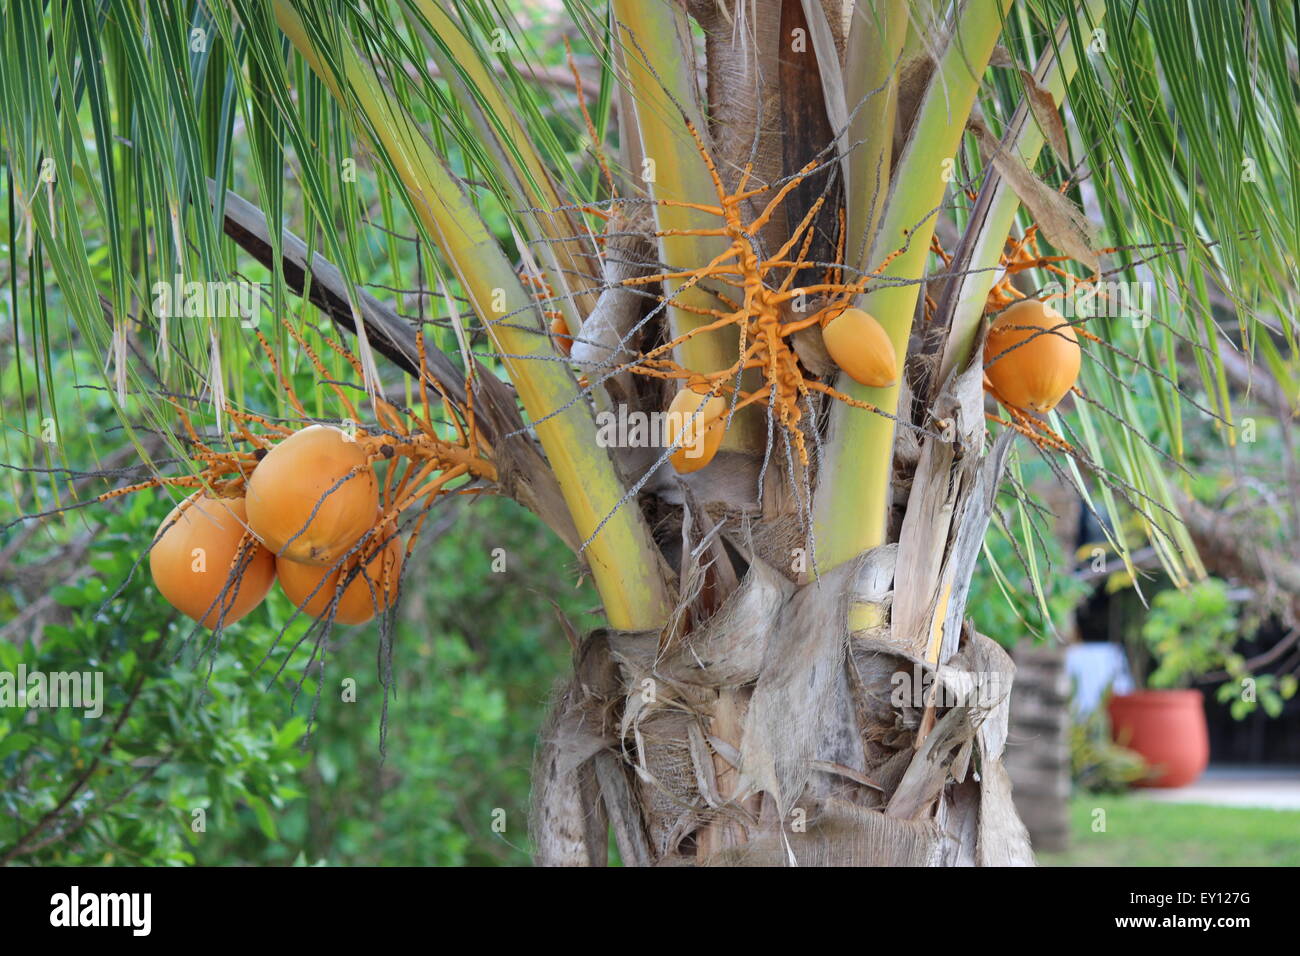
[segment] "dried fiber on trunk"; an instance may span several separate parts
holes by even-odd
[[[780,866],[795,863],[806,866],[931,866],[940,852],[941,834],[934,822],[900,820],[841,801],[830,801],[808,820],[803,830],[764,835],[735,850],[727,851],[703,863],[707,865],[736,866]]]
[[[886,618],[899,548],[886,545],[801,587],[758,559],[719,610],[695,629],[668,642],[657,632],[596,632],[579,649],[577,676],[562,698],[539,748],[538,807],[567,839],[539,848],[539,863],[597,862],[584,841],[589,827],[609,821],[626,862],[660,865],[910,865],[1033,864],[1027,837],[1010,801],[1010,785],[1001,765],[1013,664],[1000,646],[966,627],[953,657],[941,665],[896,644]],[[714,733],[720,710],[736,707],[742,733],[733,741]],[[851,632],[848,620],[853,606],[875,609],[881,624]]]

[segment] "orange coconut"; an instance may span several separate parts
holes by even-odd
[[[209,628],[215,627],[219,619],[224,627],[238,621],[261,603],[275,578],[275,557],[257,542],[250,538],[251,558],[245,551],[238,562],[243,572],[226,587],[245,529],[246,511],[244,498],[213,498],[202,492],[196,492],[171,511],[159,530],[161,535],[150,551],[150,568],[155,587],[173,607]]]
[[[1053,307],[1036,299],[1025,299],[1003,311],[990,327],[984,350],[985,373],[999,399],[1018,408],[1041,412],[1052,410],[1077,381],[1081,362],[1081,351],[1075,331]]]
[[[349,550],[373,524],[378,507],[378,482],[361,446],[335,427],[314,425],[297,432],[278,444],[259,462],[247,484],[247,509],[249,526],[272,552],[289,560],[318,565],[330,565]]]
[[[875,318],[861,309],[847,308],[827,324],[823,330],[823,340],[830,357],[839,367],[859,384],[875,387],[887,387],[897,380],[897,359],[893,344],[885,330]]]
[[[335,612],[335,621],[345,624],[364,624],[389,607],[395,599],[402,565],[403,546],[396,534],[395,525],[391,522],[377,531],[362,549],[370,554],[366,560],[364,573],[358,572],[340,595]],[[290,561],[282,557],[276,559],[276,572],[283,590],[294,604],[313,617],[320,617],[328,610],[340,580],[345,580],[360,560],[362,551],[345,558],[337,570]]]
[[[550,323],[550,331],[558,349],[565,356],[569,356],[572,350],[573,340],[566,321],[562,316],[556,315]]]
[[[706,467],[715,456],[725,434],[725,413],[728,406],[721,396],[707,396],[708,385],[695,385],[682,388],[673,399],[668,410],[666,436],[670,446],[682,438],[682,444],[669,458],[678,473],[690,473]]]

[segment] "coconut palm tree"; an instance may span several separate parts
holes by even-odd
[[[451,414],[468,412],[491,473],[476,484],[530,507],[571,547],[599,590],[608,627],[583,637],[538,745],[531,826],[538,863],[603,865],[610,831],[626,864],[1026,864],[1034,859],[1002,765],[1012,664],[995,642],[969,626],[965,597],[987,533],[1008,535],[1039,586],[1041,516],[1021,464],[1040,457],[1106,521],[1116,559],[1150,547],[1175,583],[1204,574],[1178,512],[1183,416],[1211,416],[1227,445],[1237,429],[1221,355],[1240,350],[1287,382],[1294,375],[1299,211],[1296,23],[1285,5],[1031,0],[568,0],[563,2],[248,0],[3,3],[0,115],[8,195],[10,306],[45,349],[74,334],[98,345],[127,429],[178,424],[163,394],[203,396],[219,426],[251,388],[306,360],[283,328],[267,328],[273,368],[246,320],[150,306],[157,280],[216,283],[264,274],[274,316],[317,308],[349,334],[365,390],[382,397],[390,367],[441,393]],[[689,416],[647,448],[609,423],[664,410],[686,391]],[[1053,302],[1044,323],[988,329],[1010,304]],[[679,456],[721,442],[706,465]],[[1190,353],[1200,378],[1177,372]]]

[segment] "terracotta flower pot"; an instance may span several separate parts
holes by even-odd
[[[1174,788],[1187,785],[1198,778],[1206,768],[1209,758],[1208,730],[1204,713],[1202,692],[1198,690],[1149,690],[1113,695],[1107,706],[1115,740],[1139,753],[1150,766],[1152,774],[1137,785]]]

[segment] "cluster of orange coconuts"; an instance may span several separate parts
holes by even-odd
[[[990,326],[984,349],[985,374],[996,398],[1019,409],[1045,413],[1052,410],[1075,385],[1080,371],[1082,354],[1076,331],[1050,303],[1027,297],[1004,310]],[[879,322],[863,310],[848,308],[824,327],[823,338],[829,355],[843,371],[860,384],[873,387],[888,387],[896,379],[896,358],[891,340]]]
[[[996,399],[1018,409],[1040,413],[1050,412],[1075,385],[1080,371],[1082,353],[1075,330],[1053,306],[1036,298],[1023,299],[1002,312],[989,328],[984,353],[986,384]],[[883,326],[870,314],[858,308],[846,308],[823,326],[823,341],[829,355],[839,368],[861,385],[880,388],[892,385],[897,377],[897,359],[893,344]],[[681,445],[669,458],[676,471],[684,474],[700,470],[712,461],[724,437],[727,403],[720,395],[710,395],[710,386],[696,382],[679,389],[669,407],[667,439],[674,445],[681,439]]]
[[[276,579],[293,603],[314,618],[326,614],[334,603],[334,621],[362,625],[387,608],[395,599],[404,551],[393,519],[382,525],[378,481],[364,449],[338,428],[314,424],[291,435],[264,454],[246,482],[243,497],[211,497],[207,491],[196,492],[176,507],[162,524],[149,557],[154,584],[170,605],[208,628],[235,623],[259,605]],[[341,582],[351,575],[351,580],[334,601]],[[363,570],[352,573],[364,561]]]
[[[886,331],[874,317],[861,309],[845,308],[823,326],[823,341],[828,353],[837,366],[859,384],[872,387],[888,387],[897,379],[897,360],[894,347]],[[700,470],[712,461],[724,437],[727,402],[719,395],[709,395],[710,386],[696,382],[680,389],[670,403],[667,429],[670,445],[681,439],[681,446],[669,456],[674,469],[683,474]]]

